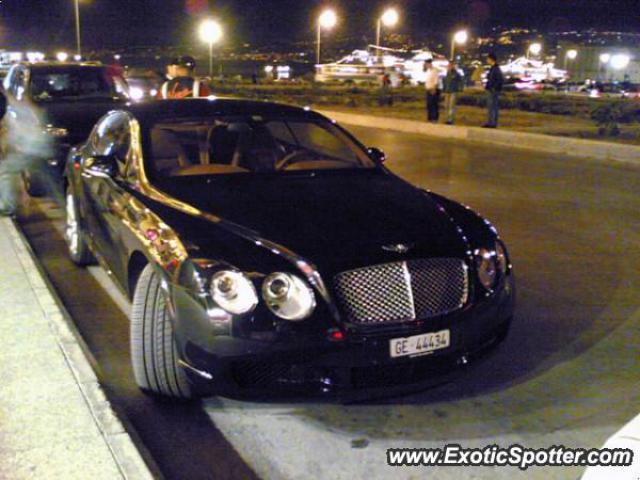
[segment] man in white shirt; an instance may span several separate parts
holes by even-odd
[[[426,98],[427,120],[432,123],[437,123],[439,118],[439,70],[433,66],[432,59],[425,60],[425,80]]]

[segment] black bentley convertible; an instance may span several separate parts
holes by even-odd
[[[132,299],[130,350],[138,386],[152,393],[183,398],[212,394],[285,391],[335,392],[419,384],[455,369],[504,339],[513,317],[515,286],[508,254],[494,227],[471,210],[441,196],[414,187],[386,170],[382,151],[365,148],[345,130],[317,113],[283,105],[224,99],[155,102],[112,111],[99,121],[85,144],[71,151],[66,170],[66,237],[71,257],[78,265],[97,260]]]

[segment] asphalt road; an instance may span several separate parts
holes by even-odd
[[[640,169],[611,163],[584,161],[519,151],[455,143],[413,135],[355,128],[351,129],[365,144],[386,150],[390,169],[413,183],[463,202],[492,220],[509,246],[518,281],[517,317],[507,342],[484,362],[469,369],[458,381],[415,395],[349,406],[314,402],[282,404],[256,403],[214,398],[195,406],[159,404],[138,393],[131,379],[128,357],[126,303],[107,293],[108,281],[98,272],[91,273],[75,268],[65,259],[63,242],[55,226],[60,213],[48,204],[34,201],[22,220],[22,226],[99,363],[101,380],[127,415],[167,478],[246,478],[256,474],[264,478],[563,478],[577,478],[583,469],[538,467],[525,473],[511,468],[387,468],[386,449],[397,447],[441,447],[450,442],[469,447],[518,443],[533,448],[562,444],[568,447],[600,447],[607,438],[638,413],[640,402],[640,268]]]

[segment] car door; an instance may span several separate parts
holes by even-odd
[[[122,253],[124,248],[123,243],[122,217],[130,197],[127,191],[126,170],[131,144],[131,131],[130,116],[125,112],[117,111],[109,114],[98,123],[89,141],[90,156],[85,160],[82,170],[82,193],[84,210],[83,214],[91,243],[100,263],[119,279],[125,278],[125,263]],[[113,169],[109,173],[99,165],[112,165]]]

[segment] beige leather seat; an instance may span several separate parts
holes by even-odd
[[[154,129],[151,133],[151,152],[155,169],[159,173],[165,175],[169,175],[175,170],[191,166],[191,162],[189,160],[185,150],[180,143],[176,134],[167,129]]]

